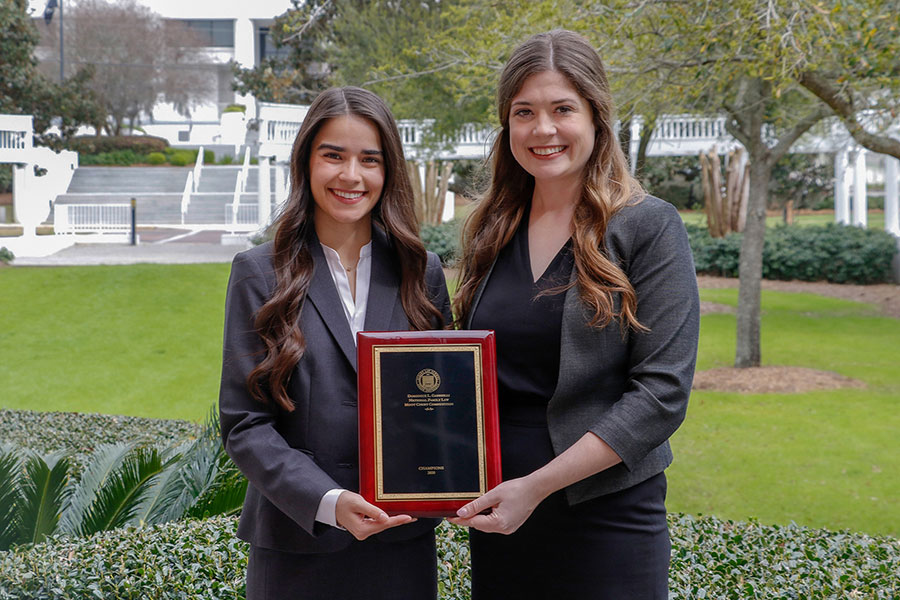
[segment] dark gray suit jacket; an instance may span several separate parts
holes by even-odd
[[[359,487],[356,346],[320,245],[314,240],[309,245],[315,264],[313,279],[301,310],[301,325],[307,348],[291,377],[288,390],[296,409],[290,413],[250,398],[245,379],[265,355],[264,346],[252,323],[256,312],[273,294],[276,281],[271,258],[271,242],[236,255],[232,267],[226,302],[222,375],[219,402],[223,443],[228,454],[250,481],[238,530],[238,537],[258,546],[281,551],[303,553],[336,551],[347,546],[353,538],[349,533],[314,521],[320,500],[328,489],[341,488],[356,491]],[[400,301],[398,260],[381,229],[373,227],[372,267],[365,325],[365,330],[407,330],[410,326]],[[449,323],[449,298],[438,256],[429,253],[426,280],[430,297]],[[409,539],[434,527],[437,521],[423,519],[379,534],[385,539]]]
[[[699,333],[699,300],[692,255],[683,223],[673,205],[648,195],[639,203],[623,208],[610,220],[605,237],[607,256],[622,268],[637,293],[637,318],[650,332],[642,333],[629,332],[624,336],[616,323],[600,329],[587,326],[590,316],[580,300],[577,285],[566,291],[562,320],[560,369],[557,386],[547,408],[548,425],[555,454],[561,454],[590,430],[601,438],[622,458],[622,463],[565,488],[570,505],[633,486],[664,470],[673,461],[668,439],[684,419],[693,378]],[[477,289],[469,319],[473,314],[490,273]]]

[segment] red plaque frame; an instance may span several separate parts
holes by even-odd
[[[496,354],[494,332],[485,330],[435,330],[424,331],[360,332],[357,338],[358,357],[360,493],[367,501],[381,508],[390,515],[405,514],[420,517],[454,516],[457,509],[499,484],[502,480],[500,456],[499,426],[497,410]],[[453,352],[472,353],[475,374],[474,398],[454,398],[451,407],[458,401],[474,404],[476,428],[472,433],[477,448],[478,488],[464,491],[440,492],[386,493],[383,486],[384,476],[381,388],[380,357],[393,352]],[[418,386],[420,391],[427,392],[429,387]],[[425,402],[430,401],[430,393],[418,395],[429,397]],[[418,467],[419,471],[433,467]],[[417,377],[414,386],[420,383]]]

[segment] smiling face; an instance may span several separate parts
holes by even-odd
[[[372,210],[380,199],[385,177],[384,160],[379,132],[373,123],[360,117],[346,115],[330,119],[322,125],[312,142],[309,166],[309,183],[315,204],[314,219],[316,229],[321,238],[325,231],[334,232],[348,228],[370,228]]]
[[[584,168],[593,151],[595,131],[590,104],[581,96],[565,76],[555,71],[545,71],[529,76],[511,102],[509,116],[509,131],[511,152],[520,166],[533,176],[538,187],[550,184],[570,185],[581,182]]]

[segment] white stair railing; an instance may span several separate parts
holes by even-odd
[[[181,203],[181,218],[182,224],[184,224],[186,215],[191,199],[191,193],[194,188],[194,181],[193,172],[189,172],[183,191]]]
[[[233,194],[232,215],[231,223],[235,225],[237,224],[238,214],[240,203],[240,199],[244,186],[244,169],[238,173]]]
[[[201,171],[203,164],[203,158],[204,150],[203,146],[200,146],[194,168],[192,173],[193,175],[193,190],[195,193],[199,191],[200,179],[201,175]]]
[[[249,174],[250,158],[250,147],[246,147],[243,159],[242,168],[240,173],[241,191],[242,193],[246,191],[247,182]]]

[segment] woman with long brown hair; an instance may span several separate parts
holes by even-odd
[[[247,599],[278,598],[435,598],[437,589],[434,520],[388,515],[352,491],[358,489],[356,333],[361,330],[438,329],[450,320],[449,300],[440,264],[435,254],[427,253],[417,234],[412,192],[396,124],[384,102],[373,93],[349,86],[322,92],[311,105],[291,149],[291,194],[275,225],[274,241],[236,255],[227,292],[220,408],[223,442],[227,452],[250,481],[237,534],[250,543],[247,583]]]
[[[496,330],[503,483],[459,510],[455,523],[470,526],[473,598],[554,598],[666,599],[670,547],[664,502],[666,486],[664,470],[672,460],[668,439],[684,418],[695,365],[699,322],[699,302],[692,259],[683,222],[672,205],[645,194],[630,173],[614,129],[614,108],[604,68],[594,48],[580,35],[559,29],[534,36],[515,49],[502,72],[498,90],[499,134],[492,148],[492,184],[465,225],[460,283],[455,302],[457,320],[465,327]]]

